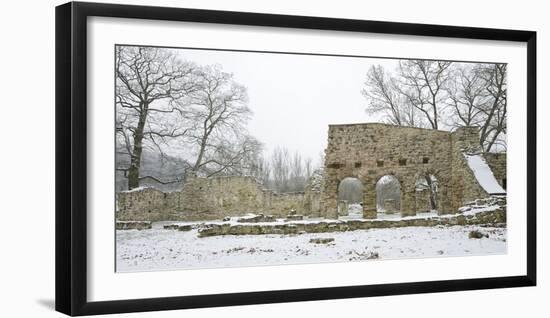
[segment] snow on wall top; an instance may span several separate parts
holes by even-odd
[[[473,171],[474,175],[479,183],[486,192],[490,194],[497,194],[506,193],[506,190],[503,189],[497,181],[487,163],[481,154],[464,154],[470,168]]]

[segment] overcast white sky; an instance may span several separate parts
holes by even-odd
[[[278,146],[285,146],[291,151],[298,151],[305,157],[310,157],[316,163],[327,142],[328,124],[372,122],[377,120],[365,113],[366,101],[360,92],[364,82],[367,71],[371,65],[379,64],[393,70],[397,64],[397,60],[366,58],[336,57],[305,55],[182,49],[176,49],[180,56],[184,59],[201,65],[220,64],[224,71],[233,73],[236,81],[247,87],[249,96],[249,106],[254,113],[249,125],[250,132],[263,143],[267,152]]]

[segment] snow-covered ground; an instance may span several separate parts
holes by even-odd
[[[117,271],[122,272],[161,270],[230,267],[352,261],[384,259],[437,257],[506,254],[506,228],[499,228],[472,226],[432,227],[411,227],[361,230],[346,232],[322,233],[312,233],[297,235],[264,235],[218,236],[199,238],[196,230],[187,231],[167,230],[162,228],[166,223],[159,222],[153,224],[153,229],[116,231]],[[325,244],[309,243],[313,238],[334,238],[332,242]],[[469,238],[469,233],[476,230],[489,236],[479,239]]]

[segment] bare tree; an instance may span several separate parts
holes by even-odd
[[[453,121],[452,125],[456,127],[465,126],[476,126],[480,127],[480,146],[485,151],[491,151],[497,145],[501,148],[505,148],[506,120],[507,116],[506,85],[506,64],[476,64],[474,65],[462,65],[456,69],[454,81],[449,81],[448,88],[450,105],[453,110]]]
[[[452,64],[451,62],[441,61],[413,60],[401,60],[399,63],[399,85],[396,85],[402,95],[406,98],[407,102],[419,111],[432,129],[439,129],[440,125],[439,121],[446,105],[445,102],[447,95],[444,87],[449,78],[449,68]]]
[[[506,120],[507,116],[506,87],[506,64],[470,63],[455,63],[443,61],[400,60],[394,76],[379,65],[373,66],[368,70],[365,85],[361,92],[368,102],[367,112],[374,114],[382,114],[386,121],[395,125],[437,129],[447,129],[465,126],[480,126],[480,146],[485,151],[501,150],[506,148]]]
[[[207,177],[218,175],[253,175],[254,165],[257,161],[257,157],[262,147],[261,143],[253,137],[244,133],[239,139],[230,141],[226,139],[211,143],[214,151],[208,153],[204,158],[206,158],[202,166],[202,170]]]
[[[264,187],[268,188],[269,186],[270,179],[271,173],[271,166],[269,161],[263,156],[259,155],[256,159],[255,163],[253,163],[251,171],[251,175],[255,177],[261,182]]]
[[[367,112],[373,114],[382,114],[383,118],[392,124],[402,126],[419,126],[421,123],[416,110],[401,93],[397,86],[396,79],[387,74],[381,65],[373,66],[368,70],[365,85],[361,92],[368,102]]]
[[[222,71],[219,66],[206,66],[197,71],[196,90],[180,99],[176,103],[189,124],[189,131],[186,136],[189,152],[183,156],[194,158],[190,170],[196,173],[201,171],[208,176],[231,173],[242,174],[250,167],[244,167],[244,162],[249,162],[261,149],[261,143],[247,133],[246,126],[252,114],[251,110],[247,107],[248,100],[246,88],[233,80],[233,75]]]
[[[438,199],[439,185],[438,181],[434,175],[426,172],[422,175],[416,180],[415,187],[416,191],[428,191],[429,195],[430,210],[438,210]]]
[[[363,202],[363,191],[364,191],[362,183],[357,178],[347,177],[340,182],[338,186],[338,193],[337,200],[346,200],[350,204],[357,204]]]
[[[289,190],[294,192],[299,191],[303,191],[306,183],[306,179],[304,175],[305,171],[303,163],[302,158],[299,152],[294,152],[291,159],[290,164],[290,173]]]
[[[166,137],[176,137],[185,135],[187,130],[177,124],[177,121],[153,120],[152,116],[157,115],[164,117],[175,113],[175,109],[170,103],[173,99],[189,93],[195,89],[192,79],[194,68],[192,64],[180,61],[170,50],[157,48],[117,46],[115,67],[116,79],[117,133],[120,141],[130,157],[130,164],[128,170],[128,188],[132,189],[139,186],[141,158],[145,142],[149,141],[151,147],[159,147],[159,143]]]
[[[309,157],[307,157],[304,161],[305,177],[306,181],[308,180],[312,177],[314,168],[313,167],[313,160]]]
[[[502,135],[506,134],[507,127],[506,123],[507,113],[507,82],[506,78],[507,64],[485,64],[480,66],[480,75],[486,83],[486,90],[490,98],[490,102],[482,105],[481,110],[484,113],[485,119],[480,131],[480,144],[484,151],[491,151],[493,147],[497,143],[502,142]]]
[[[286,192],[288,189],[289,177],[290,171],[289,167],[290,163],[290,155],[287,148],[278,147],[273,150],[271,158],[271,165],[274,187],[276,191],[281,192]]]
[[[478,126],[483,122],[482,115],[482,110],[488,101],[488,95],[486,91],[486,83],[478,70],[478,67],[471,65],[461,65],[456,67],[453,73],[453,80],[449,81],[446,87],[448,93],[449,99],[448,103],[451,107],[452,113],[450,125],[455,127],[468,126]]]
[[[264,184],[269,188],[281,193],[288,192],[296,192],[305,191],[307,183],[314,173],[314,169],[311,158],[303,159],[302,155],[298,152],[291,153],[286,147],[275,147],[270,155],[268,162],[270,173],[267,175],[268,179]]]

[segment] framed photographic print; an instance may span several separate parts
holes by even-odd
[[[56,8],[56,310],[71,315],[83,315],[420,293],[536,285],[536,32],[173,8],[71,2]]]

